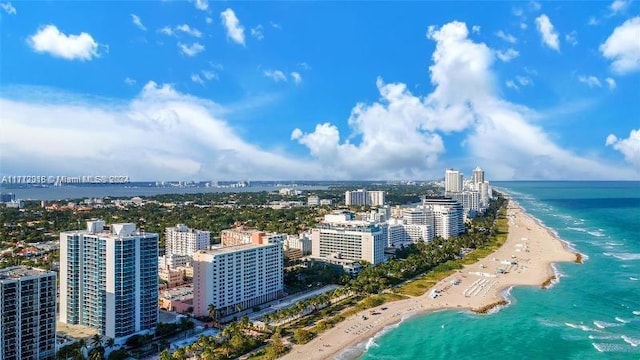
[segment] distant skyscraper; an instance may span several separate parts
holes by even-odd
[[[158,317],[158,235],[154,233],[146,233],[138,231],[135,224],[129,223],[116,224],[106,227],[103,220],[88,221],[86,230],[64,232],[60,234],[60,321],[69,324],[80,324],[98,329],[100,333],[111,338],[121,338],[156,326]]]
[[[463,191],[463,174],[456,170],[450,169],[446,169],[445,174],[445,193],[459,192]]]
[[[207,250],[210,244],[210,232],[188,228],[187,225],[179,224],[174,227],[166,228],[165,233],[166,256],[168,257],[172,255],[180,255],[192,257],[195,252],[199,250]]]
[[[55,358],[56,321],[56,273],[48,271],[19,266],[0,269],[0,360],[39,360]]]
[[[479,184],[483,183],[484,181],[484,172],[480,167],[476,167],[473,171],[472,176],[472,182],[476,191],[479,191]]]

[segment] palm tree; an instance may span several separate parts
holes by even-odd
[[[113,348],[115,345],[115,340],[112,338],[108,338],[106,342],[106,348],[109,349]]]
[[[215,327],[219,327],[219,325],[217,319],[218,312],[214,304],[209,304],[208,307],[208,314],[211,319],[212,319],[213,325]]]
[[[91,345],[94,347],[98,347],[98,346],[102,345],[102,340],[99,334],[94,334],[91,338]]]

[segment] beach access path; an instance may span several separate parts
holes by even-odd
[[[514,286],[539,286],[555,275],[551,263],[576,261],[576,254],[567,249],[564,243],[534,218],[528,214],[513,201],[509,200],[507,211],[509,230],[505,244],[493,253],[473,264],[467,266],[442,280],[422,295],[384,304],[373,309],[367,309],[346,319],[332,328],[327,330],[305,345],[294,345],[289,353],[281,358],[290,360],[299,359],[311,360],[318,359],[331,359],[344,351],[368,340],[387,326],[400,322],[404,317],[442,309],[479,309],[504,300],[503,291]],[[372,310],[377,314],[372,316]],[[436,289],[438,294],[434,297]]]

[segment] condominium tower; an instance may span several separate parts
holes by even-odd
[[[456,170],[450,169],[446,169],[445,174],[445,193],[459,192],[463,191],[463,174]]]
[[[56,274],[53,272],[21,266],[0,269],[0,360],[38,360],[55,358],[56,320]]]
[[[311,234],[312,244],[312,256],[323,258],[337,257],[348,260],[364,260],[372,264],[377,264],[384,261],[384,249],[387,243],[387,238],[379,224],[365,221],[348,220],[348,215],[341,221],[336,221],[336,215],[326,215],[325,222],[318,224],[317,228],[313,229]]]
[[[453,199],[444,197],[437,197],[435,198],[425,198],[423,202],[423,206],[432,212],[434,221],[434,234],[445,239],[453,236],[457,236],[464,232],[464,212],[462,204]]]
[[[360,206],[364,205],[373,206],[383,206],[385,201],[385,195],[384,191],[369,191],[362,189],[355,191],[345,191],[345,204],[348,206]]]
[[[193,300],[194,314],[198,316],[205,316],[209,314],[209,304],[213,305],[221,316],[258,305],[275,299],[281,295],[283,290],[283,249],[281,244],[277,243],[251,244],[247,244],[221,247],[210,250],[196,252],[193,257],[194,279],[194,296]]]
[[[103,220],[88,221],[86,230],[64,232],[60,234],[60,294],[59,305],[61,322],[69,324],[79,324],[95,328],[103,335],[116,339],[155,327],[158,319],[158,234],[138,231],[135,224],[129,223],[113,224],[107,227]]]
[[[206,250],[210,244],[210,232],[188,228],[187,225],[179,224],[174,227],[166,228],[165,233],[166,256],[169,257],[172,255],[180,255],[192,257],[195,252],[199,250]]]

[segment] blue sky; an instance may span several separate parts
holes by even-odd
[[[320,179],[429,179],[442,177],[446,166],[467,172],[478,164],[493,179],[639,179],[640,171],[640,4],[632,1],[596,2],[223,2],[190,1],[132,2],[0,2],[0,174],[7,175],[127,175],[137,180]]]

